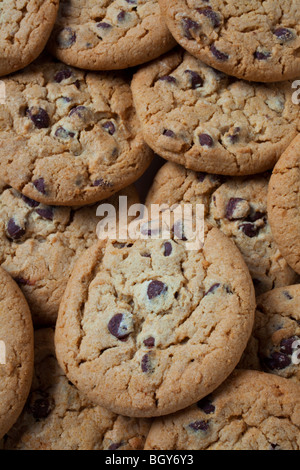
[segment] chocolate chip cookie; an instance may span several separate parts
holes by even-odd
[[[3,450],[134,450],[143,449],[151,421],[118,416],[92,403],[71,384],[63,373],[56,360],[54,346],[54,332],[50,329],[42,329],[35,332],[35,372],[31,391],[26,405],[22,414],[15,425],[4,438],[2,445]]]
[[[240,367],[261,370],[288,378],[300,384],[300,284],[273,290],[257,298],[257,309],[254,330],[246,350],[240,363]]]
[[[145,446],[145,450],[300,450],[300,386],[282,378],[254,371],[240,371],[233,374],[216,392],[183,411],[166,417],[156,419],[151,428]]]
[[[0,185],[0,264],[15,280],[22,290],[29,304],[35,325],[54,325],[56,320],[60,302],[75,262],[84,251],[97,241],[96,228],[101,219],[96,214],[98,204],[81,208],[72,208],[45,205],[23,195],[14,189]],[[119,195],[127,196],[129,205],[138,202],[138,197],[134,188],[130,187],[106,201],[111,204],[118,210],[119,204]]]
[[[257,84],[235,79],[217,71],[182,50],[176,50],[143,67],[135,74],[132,84],[135,105],[142,124],[144,137],[148,144],[160,155],[166,159],[179,163],[192,170],[229,175],[247,175],[262,172],[273,167],[282,153],[288,146],[296,135],[300,124],[300,107],[292,102],[292,87],[290,81],[276,84]]]
[[[0,178],[4,181],[30,198],[45,204],[69,206],[89,204],[106,198],[135,181],[146,169],[152,160],[152,153],[144,142],[137,117],[133,105],[128,77],[106,73],[86,73],[43,58],[37,61],[22,72],[4,79],[7,97],[5,106],[0,106]]]
[[[15,422],[21,413],[27,398],[31,384],[33,368],[33,330],[30,312],[27,304],[23,295],[16,284],[4,270],[0,267],[0,284],[1,288],[0,305],[0,417],[0,440]]]
[[[300,135],[298,135],[284,153],[275,167],[270,183],[268,198],[268,207],[270,222],[274,238],[278,244],[282,254],[293,269],[300,274]]]
[[[59,0],[2,0],[0,3],[0,15],[1,19],[0,28],[0,76],[6,75],[25,67],[36,59],[44,49],[48,40],[55,22],[59,5]]]
[[[277,245],[274,241],[268,221],[267,206],[267,198],[269,178],[269,173],[260,175],[244,177],[223,177],[216,175],[194,172],[174,163],[169,162],[161,168],[156,177],[147,198],[147,205],[156,204],[167,204],[171,206],[175,204],[191,204],[195,213],[197,204],[204,204],[206,217],[209,222],[217,227],[227,236],[233,240],[241,252],[249,269],[258,295],[275,287],[285,286],[297,282],[298,276],[289,266],[280,253]]]
[[[172,34],[183,47],[196,57],[219,70],[239,78],[252,81],[263,82],[269,82],[280,81],[298,77],[300,73],[300,12],[298,2],[291,0],[262,2],[257,0],[249,1],[230,2],[222,0],[176,0],[171,2],[167,0],[159,0],[162,13]]]
[[[61,0],[59,13],[50,43],[50,49],[53,54],[67,64],[90,70],[104,70],[125,69],[151,60],[170,50],[176,43],[162,18],[157,0],[101,0],[96,2],[92,0]]]
[[[174,237],[168,240],[158,239],[136,240],[124,242],[110,240],[107,244],[100,242],[83,255],[75,267],[60,308],[56,332],[56,350],[60,364],[71,381],[94,402],[124,416],[151,417],[166,414],[184,408],[205,396],[220,385],[235,367],[241,356],[252,328],[255,302],[251,278],[240,254],[232,242],[216,228],[207,228],[203,250],[188,250],[184,241]]]

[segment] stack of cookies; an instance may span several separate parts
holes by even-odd
[[[12,450],[300,450],[300,102],[297,91],[300,75],[300,1],[142,0],[3,0],[0,4],[1,29],[0,50],[0,277],[2,292],[0,299],[0,429],[1,449]],[[194,216],[200,204],[204,210],[204,239],[202,245],[190,250],[184,225],[171,227],[168,239],[149,227],[144,237],[98,239],[99,204],[123,216],[120,196],[131,206],[144,202],[150,214],[153,204],[182,209],[188,204]]]

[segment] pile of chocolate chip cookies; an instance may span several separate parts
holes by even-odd
[[[8,450],[300,450],[300,105],[295,92],[300,80],[300,0],[239,1],[201,0],[5,0],[0,3],[0,286],[0,448]],[[204,243],[197,249],[189,249],[186,228],[172,229],[168,240],[149,231],[144,239],[97,239],[98,205],[110,204],[118,215],[122,211],[119,196],[125,196],[129,207],[144,201],[150,212],[152,204],[183,208],[187,203],[195,214],[200,203],[205,209]]]

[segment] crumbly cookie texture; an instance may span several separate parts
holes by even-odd
[[[291,286],[275,289],[257,298],[257,308],[254,329],[246,350],[239,365],[240,368],[246,368],[250,369],[261,370],[287,378],[297,382],[300,386],[300,284]]]
[[[240,371],[234,373],[216,392],[192,406],[178,413],[155,420],[150,430],[145,446],[145,450],[300,450],[300,386],[282,378],[254,371]]]
[[[24,196],[16,190],[0,185],[0,264],[15,280],[22,290],[29,304],[35,326],[51,326],[55,324],[60,302],[70,275],[76,261],[83,252],[97,241],[97,225],[102,219],[96,215],[98,204],[81,208],[74,208],[46,206]],[[105,202],[113,205],[118,212],[119,206],[119,195],[127,196],[128,206],[139,201],[138,196],[133,186],[113,196]]]
[[[268,197],[268,207],[270,222],[274,238],[278,244],[282,254],[293,269],[300,274],[300,135],[298,135],[284,153],[275,167],[270,181]]]
[[[30,312],[24,297],[17,285],[4,270],[0,268],[0,349],[1,352],[0,359],[0,439],[13,425],[21,413],[30,390],[33,370],[33,330]]]
[[[179,163],[192,170],[229,175],[247,175],[262,172],[273,167],[282,153],[288,146],[296,135],[300,120],[299,106],[292,102],[292,87],[290,82],[271,84],[252,83],[235,79],[215,70],[183,50],[176,50],[141,68],[134,76],[132,86],[135,105],[142,124],[145,140],[157,153],[166,159]]]
[[[298,1],[290,0],[247,1],[231,2],[224,0],[175,0],[171,2],[167,0],[159,0],[162,13],[172,34],[183,47],[196,57],[219,70],[245,80],[267,82],[281,81],[298,77],[300,72],[300,14]]]
[[[60,308],[56,332],[56,350],[60,364],[71,381],[93,401],[108,409],[127,416],[150,417],[166,414],[183,408],[203,397],[219,386],[234,369],[240,358],[250,336],[254,318],[255,302],[253,288],[249,273],[239,252],[231,241],[215,228],[208,228],[203,249],[193,251],[187,250],[184,242],[177,239],[164,240],[150,239],[124,243],[111,241],[96,245],[83,255],[75,267]]]
[[[128,78],[110,73],[86,73],[43,58],[38,60],[24,71],[3,80],[6,86],[6,104],[0,108],[0,176],[4,181],[30,198],[46,204],[73,206],[92,203],[108,197],[137,180],[146,169],[152,160],[152,153],[144,142],[133,104]]]
[[[176,43],[162,18],[157,0],[61,0],[59,13],[49,45],[51,52],[62,61],[71,65],[90,70],[107,70],[122,69],[138,65],[156,58],[174,47]]]
[[[59,0],[1,0],[0,5],[0,76],[6,75],[25,67],[36,59],[43,50],[49,38],[55,22],[59,5]]]
[[[2,441],[2,449],[9,450],[142,450],[151,422],[151,420],[127,418],[116,415],[92,403],[70,383],[59,366],[55,357],[54,342],[54,333],[52,329],[42,329],[35,332],[35,372],[32,387],[27,403],[21,416]]]
[[[170,207],[175,204],[191,204],[196,214],[196,204],[204,204],[206,218],[211,224],[216,226],[227,236],[233,240],[241,252],[248,267],[254,283],[257,295],[261,294],[274,288],[296,283],[299,277],[289,266],[281,254],[273,238],[268,220],[267,207],[267,198],[269,174],[244,177],[230,177],[226,178],[216,175],[194,172],[174,163],[169,162],[160,169],[155,178],[147,198],[147,205],[156,204],[168,204]]]

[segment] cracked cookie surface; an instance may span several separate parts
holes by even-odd
[[[235,79],[213,69],[183,50],[176,50],[140,69],[133,78],[132,87],[135,105],[142,125],[145,140],[157,153],[166,159],[179,163],[192,170],[227,175],[247,175],[262,172],[273,167],[282,153],[288,146],[296,135],[299,127],[299,106],[292,102],[292,90],[290,81],[274,84],[256,84]]]
[[[240,368],[247,369],[263,370],[269,373],[275,374],[294,381],[300,385],[300,284],[286,287],[275,289],[257,298],[257,308],[253,333],[239,365]]]
[[[14,189],[3,186],[0,190],[0,264],[15,280],[22,290],[29,304],[35,325],[42,325],[51,326],[55,324],[60,302],[73,267],[76,261],[83,252],[98,240],[96,231],[97,225],[101,219],[96,215],[98,204],[81,208],[72,208],[53,206],[46,206],[24,196]],[[119,205],[119,195],[127,196],[129,206],[138,202],[138,196],[133,186],[113,196],[104,203],[111,203],[118,211]]]
[[[29,392],[31,384],[33,369],[33,330],[30,312],[23,295],[11,277],[0,267],[0,284],[1,288],[0,303],[0,352],[1,350],[0,362],[0,439],[8,431],[15,422],[21,413]]]
[[[123,243],[111,241],[94,246],[81,258],[75,267],[60,308],[56,331],[56,350],[60,364],[71,381],[93,401],[108,409],[127,416],[150,417],[166,414],[183,408],[203,397],[219,386],[232,371],[238,362],[245,347],[253,325],[255,302],[251,278],[242,258],[235,246],[217,228],[207,228],[203,250],[187,250],[184,241],[171,239],[167,240],[148,239]]]
[[[282,256],[277,245],[274,241],[268,220],[267,207],[267,198],[269,178],[269,174],[241,177],[222,177],[215,175],[194,172],[174,163],[169,162],[160,169],[155,178],[147,198],[147,206],[154,204],[167,204],[171,206],[175,204],[192,204],[194,213],[196,213],[196,204],[204,204],[206,218],[212,225],[216,226],[238,246],[248,267],[254,283],[257,295],[261,294],[274,288],[289,285],[298,281],[298,276],[290,267]]]
[[[171,2],[167,0],[159,0],[162,13],[170,30],[177,41],[192,54],[211,66],[228,74],[247,80],[259,82],[270,82],[286,80],[298,77],[300,72],[300,13],[298,0],[268,0],[263,2],[259,0],[232,2],[221,0],[176,0]]]
[[[147,420],[121,417],[110,412],[92,403],[70,383],[57,363],[54,346],[54,333],[52,329],[42,329],[35,332],[35,372],[30,394],[27,403],[21,416],[2,441],[2,449],[9,450],[142,450],[151,422]]]
[[[50,43],[50,49],[60,60],[71,65],[90,70],[107,70],[122,69],[138,65],[156,58],[174,47],[176,43],[162,18],[157,0],[61,0],[59,13]]]
[[[150,430],[145,446],[145,450],[300,450],[300,386],[285,379],[255,371],[235,371],[229,379],[214,393],[187,409],[172,415],[155,420]]]
[[[26,66],[37,58],[44,48],[50,35],[55,22],[59,4],[59,0],[1,0],[0,6],[0,77],[16,71]]]
[[[151,163],[152,152],[144,142],[133,104],[128,78],[111,73],[87,73],[43,58],[37,61],[22,72],[5,79],[6,91],[6,104],[0,107],[0,175],[1,179],[30,198],[46,204],[70,206],[90,204],[108,197],[137,180]]]
[[[281,157],[275,167],[270,181],[268,197],[268,207],[270,222],[274,238],[278,244],[282,254],[293,269],[300,274],[300,135],[298,135]]]

